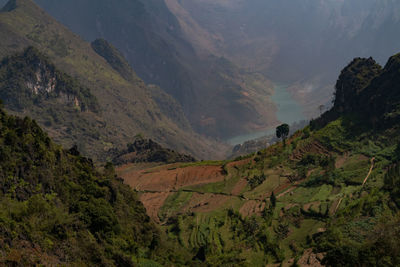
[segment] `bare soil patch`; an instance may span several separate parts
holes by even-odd
[[[317,254],[312,251],[312,249],[308,249],[304,251],[303,256],[299,259],[298,264],[299,266],[310,267],[322,267],[325,266],[321,264],[321,262],[323,258],[323,254],[321,253],[319,253]]]
[[[335,168],[339,168],[343,167],[348,160],[350,155],[348,152],[346,153],[345,153],[337,158],[335,162]]]
[[[260,215],[263,210],[265,206],[265,203],[260,201],[253,200],[249,200],[251,201],[248,201],[241,207],[239,211],[241,215],[245,217],[250,216],[255,214]]]
[[[159,220],[158,213],[167,198],[170,194],[169,192],[159,192],[157,193],[144,193],[140,196],[140,200],[144,205],[146,209],[147,214],[154,220],[159,223],[160,222]]]
[[[223,181],[225,176],[222,173],[222,166],[192,166],[184,168],[165,167],[160,168],[155,171],[141,170],[140,171],[134,170],[130,172],[126,171],[123,172],[119,170],[124,170],[124,166],[118,169],[118,174],[123,178],[126,183],[135,189],[141,191],[152,191],[165,192],[178,189],[183,187],[218,182]]]
[[[241,178],[235,185],[231,192],[231,194],[236,196],[240,194],[246,186],[247,184],[247,180],[243,178]]]

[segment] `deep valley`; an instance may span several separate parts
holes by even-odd
[[[245,0],[0,0],[0,165],[0,266],[137,266],[141,267],[176,266],[335,266],[400,266],[400,3],[395,0]]]

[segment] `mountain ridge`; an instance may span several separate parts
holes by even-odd
[[[182,27],[176,17],[169,9],[163,0],[122,2],[117,6],[112,6],[109,0],[96,1],[96,9],[90,8],[93,4],[93,0],[61,2],[38,0],[39,4],[77,33],[90,40],[101,37],[112,43],[120,50],[141,78],[147,83],[156,85],[172,96],[180,103],[187,118],[196,132],[222,140],[226,140],[233,136],[259,129],[271,127],[278,123],[276,117],[276,107],[271,98],[273,87],[267,79],[259,73],[249,73],[236,66],[235,72],[231,72],[232,63],[226,58],[210,54],[198,55],[191,44],[182,32]],[[142,3],[141,8],[135,8],[134,3],[138,4]],[[79,12],[74,12],[77,6],[81,7]]]
[[[97,116],[88,119],[95,122],[100,120],[102,124],[106,123],[106,129],[98,129],[103,133],[101,139],[91,138],[90,142],[79,142],[79,138],[75,139],[83,152],[95,157],[100,156],[105,160],[104,152],[114,146],[124,147],[131,137],[139,133],[153,138],[163,144],[181,151],[188,151],[200,158],[213,154],[217,157],[222,156],[212,146],[222,147],[211,141],[197,135],[187,126],[183,131],[170,119],[162,113],[148,91],[144,82],[138,79],[132,82],[126,80],[107,63],[105,59],[97,54],[90,45],[61,25],[48,15],[31,0],[18,1],[9,3],[16,3],[16,8],[10,11],[0,13],[0,34],[2,39],[0,55],[2,57],[22,51],[27,46],[33,46],[50,58],[57,68],[75,78],[85,87],[90,88],[92,93],[96,96],[102,109],[101,118]],[[72,146],[73,142],[67,141],[65,132],[57,132],[57,141],[64,140],[63,145]],[[88,143],[95,144],[94,149],[88,147]]]

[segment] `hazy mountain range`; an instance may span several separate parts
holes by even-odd
[[[179,103],[173,98],[156,86],[147,86],[134,72],[115,48],[105,42],[94,43],[93,47],[47,14],[31,0],[9,1],[0,14],[1,57],[22,53],[27,46],[36,46],[34,56],[40,58],[45,57],[41,64],[31,65],[31,59],[22,55],[18,59],[23,62],[31,75],[18,77],[15,83],[4,79],[2,90],[13,91],[15,87],[22,88],[27,84],[34,84],[43,88],[36,91],[46,93],[53,91],[46,83],[42,82],[44,78],[57,80],[47,66],[72,78],[71,83],[75,88],[84,87],[99,101],[97,114],[89,110],[83,111],[66,110],[66,106],[57,104],[59,98],[47,99],[52,103],[44,104],[36,101],[31,105],[14,105],[10,102],[6,102],[6,107],[17,114],[28,114],[38,121],[51,132],[54,138],[66,146],[72,146],[75,142],[84,153],[93,157],[107,157],[107,151],[116,147],[125,147],[127,143],[132,142],[135,135],[140,134],[151,137],[160,142],[180,151],[188,152],[200,158],[220,154],[214,149],[220,145],[196,134],[187,120]],[[12,65],[12,59],[1,65],[6,76],[9,61]],[[29,97],[33,98],[35,91],[31,91]],[[18,94],[14,99],[19,99]]]
[[[204,53],[210,52],[227,57],[236,64],[248,70],[260,72],[271,80],[292,84],[291,92],[305,105],[308,116],[316,114],[318,103],[329,102],[337,72],[355,56],[373,57],[383,64],[388,56],[397,52],[400,46],[399,27],[400,22],[399,11],[400,5],[398,1],[362,0],[350,0],[344,1],[330,0],[326,1],[294,0],[273,1],[255,0],[244,1],[240,0],[232,1],[185,0],[187,1],[165,0],[183,26],[184,32],[198,50]]]
[[[204,57],[199,57],[195,50],[191,41],[187,39],[177,18],[168,8],[164,1],[159,0],[145,1],[138,0],[117,2],[108,0],[96,1],[92,0],[74,1],[37,1],[43,8],[60,21],[87,40],[91,41],[100,37],[109,41],[120,50],[141,78],[147,83],[155,84],[176,98],[183,108],[194,129],[203,134],[223,139],[231,137],[244,132],[276,124],[275,107],[269,97],[273,91],[272,85],[261,75],[245,72],[225,58],[209,54]]]

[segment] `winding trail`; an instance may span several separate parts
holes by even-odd
[[[343,198],[344,197],[340,198],[338,203],[335,209],[333,214],[337,214],[336,213],[343,199]]]
[[[367,175],[363,181],[362,186],[364,186],[371,174],[374,167],[375,157],[372,157],[370,161],[371,162],[371,166]],[[341,203],[344,197],[340,198],[338,203],[335,209],[333,214],[336,214],[337,210],[338,210]]]
[[[362,186],[364,186],[372,172],[374,165],[375,158],[374,156],[371,160],[371,166],[369,171],[363,182]]]

